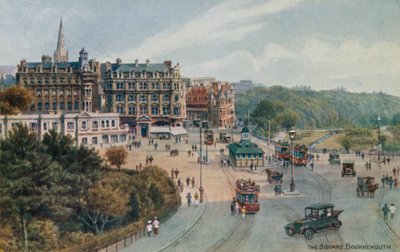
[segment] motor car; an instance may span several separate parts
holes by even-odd
[[[356,176],[356,173],[354,165],[356,163],[352,160],[344,160],[342,164],[342,169],[341,173],[342,177],[347,176]]]

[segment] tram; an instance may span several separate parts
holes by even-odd
[[[294,150],[294,161],[292,159],[292,154],[290,157],[292,163],[293,161],[295,166],[306,166],[308,162],[307,154],[308,152],[308,148],[303,144],[298,144],[293,148]]]
[[[286,141],[279,141],[275,143],[275,154],[276,158],[277,158],[281,160],[290,160],[290,147],[288,142]]]
[[[213,145],[214,143],[214,134],[213,130],[209,129],[205,129],[204,132],[204,143],[207,145]]]
[[[258,200],[258,196],[260,191],[260,187],[253,182],[255,181],[241,179],[236,181],[236,199],[242,209],[244,205],[247,212],[248,213],[254,213],[258,212],[260,208]]]

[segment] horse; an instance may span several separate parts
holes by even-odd
[[[375,191],[379,188],[379,184],[377,183],[375,184],[369,184],[367,188],[367,196],[371,198],[374,198]]]

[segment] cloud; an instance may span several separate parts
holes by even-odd
[[[128,58],[144,57],[147,58],[159,58],[168,53],[182,48],[195,47],[209,43],[209,42],[221,40],[226,41],[238,41],[251,34],[262,29],[263,25],[258,18],[270,14],[286,10],[294,7],[303,1],[297,0],[275,0],[255,6],[248,4],[244,1],[229,1],[227,0],[204,13],[187,22],[180,27],[172,27],[146,39],[137,47],[123,54]]]
[[[184,68],[184,74],[198,76],[202,74],[206,76],[214,75],[218,79],[233,81],[246,78],[265,83],[291,86],[296,85],[303,85],[310,86],[316,89],[329,89],[335,87],[342,86],[352,91],[363,91],[367,92],[378,91],[390,92],[391,94],[400,95],[400,61],[400,44],[382,41],[367,45],[363,45],[358,39],[348,39],[337,44],[315,38],[311,38],[304,41],[299,48],[290,50],[279,44],[273,43],[266,44],[261,54],[255,55],[246,50],[238,50],[228,54],[221,58]]]

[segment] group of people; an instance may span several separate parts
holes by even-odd
[[[199,202],[199,196],[198,192],[195,192],[195,194],[193,196],[195,207],[197,207]],[[192,202],[192,196],[190,192],[188,192],[186,196],[187,202],[188,207],[190,207],[190,206]]]
[[[383,214],[385,222],[386,221],[388,220],[388,215],[390,212],[390,219],[393,220],[395,215],[396,208],[395,207],[393,202],[389,208],[386,202],[384,206],[382,209]]]
[[[392,176],[389,176],[388,173],[385,177],[385,175],[382,175],[381,181],[382,183],[382,187],[385,188],[385,185],[389,187],[390,191],[391,189],[392,191],[393,185],[396,190],[398,187],[398,178],[396,177],[394,177],[394,180]]]
[[[239,215],[241,213],[243,219],[245,219],[247,211],[245,206],[240,207],[240,205],[236,199],[235,196],[231,202],[230,207],[232,217],[233,216]]]
[[[146,161],[146,165],[147,167],[150,163],[151,166],[154,159],[152,155],[147,155],[145,161]]]
[[[146,224],[145,229],[147,233],[148,237],[151,237],[152,232],[153,233],[155,238],[159,233],[159,228],[160,222],[159,222],[157,217],[156,216],[152,219],[154,220],[148,220],[147,225]]]
[[[275,195],[275,197],[280,196],[281,196],[282,192],[283,194],[282,190],[282,187],[280,183],[279,185],[275,185],[274,189]]]

